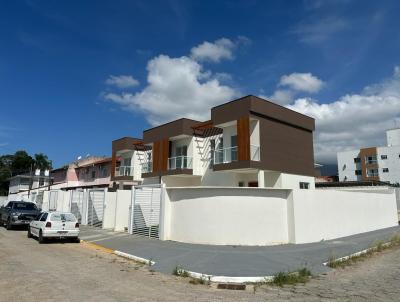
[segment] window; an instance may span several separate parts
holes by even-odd
[[[367,177],[377,177],[379,172],[378,173],[378,169],[368,169],[367,172]]]
[[[387,158],[387,155],[381,155],[381,159],[384,160],[388,159]]]
[[[390,172],[389,171],[389,169],[387,168],[383,168],[383,172],[386,173]]]
[[[45,186],[44,185],[44,180],[42,177],[39,181],[39,187]]]
[[[365,159],[366,163],[369,164],[373,164],[377,162],[377,156],[375,155],[369,155],[371,156],[366,156]]]
[[[354,163],[360,163],[361,162],[361,158],[357,157],[358,158],[354,158]]]
[[[355,175],[362,175],[362,171],[360,170],[355,170]]]
[[[244,187],[244,182],[242,181],[241,180],[238,184],[239,187]]]
[[[34,203],[26,202],[15,202],[13,208],[15,210],[37,210],[36,205]]]
[[[94,169],[91,173],[91,178],[93,178],[93,180],[96,176],[96,172]]]
[[[212,165],[214,164],[214,160],[215,144],[216,146],[215,142],[215,139],[211,139],[210,142],[210,164]]]
[[[48,214],[47,213],[43,213],[41,217],[40,216],[40,221],[46,221],[47,219]]]
[[[75,216],[71,213],[53,213],[51,216],[51,221],[62,221],[75,222],[76,220]]]
[[[231,135],[231,161],[236,161],[237,159],[237,135],[233,135],[232,137]]]
[[[309,189],[309,183],[307,182],[300,182],[299,185],[300,189]]]

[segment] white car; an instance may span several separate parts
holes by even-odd
[[[65,238],[74,239],[79,242],[79,224],[76,218],[72,213],[58,212],[41,212],[35,219],[30,222],[28,229],[28,238],[32,238],[33,236],[38,238],[39,243],[43,243],[46,238],[52,238],[61,239]]]

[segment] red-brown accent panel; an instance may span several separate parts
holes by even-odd
[[[370,180],[375,180],[379,181],[379,176],[375,177],[368,177],[367,174],[367,169],[378,169],[378,165],[377,163],[373,164],[367,164],[366,159],[367,156],[373,156],[373,155],[377,156],[377,149],[376,147],[373,147],[369,148],[364,148],[360,149],[359,157],[361,158],[362,175],[362,179],[365,181]]]
[[[237,121],[237,133],[238,155],[238,160],[241,161],[245,161],[250,160],[250,123],[249,116],[244,116],[246,117],[239,118]]]
[[[114,179],[115,175],[116,165],[116,152],[112,152],[112,157],[111,172],[111,179]]]
[[[153,143],[153,172],[156,172],[167,171],[169,152],[169,139],[162,139],[164,140],[160,140]]]

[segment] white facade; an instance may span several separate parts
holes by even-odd
[[[394,129],[386,131],[387,141],[387,146],[378,147],[376,148],[377,152],[376,156],[377,162],[377,171],[380,181],[388,182],[392,184],[400,183],[400,129]],[[361,181],[363,172],[361,162],[366,159],[360,158],[360,150],[351,150],[349,151],[339,152],[337,155],[339,177],[339,181]],[[364,172],[368,175],[368,170]]]
[[[291,243],[307,243],[333,239],[390,227],[398,226],[396,201],[394,189],[357,191],[323,190],[295,190],[250,188],[214,187],[183,187],[179,188],[167,188],[162,208],[164,208],[160,239],[201,244],[230,245],[269,245]]]

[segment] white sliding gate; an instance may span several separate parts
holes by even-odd
[[[70,205],[71,213],[73,213],[77,219],[80,224],[85,219],[83,219],[86,215],[86,206],[85,208],[86,203],[84,197],[85,199],[85,192],[82,190],[75,190],[71,191],[71,203]]]
[[[102,227],[104,215],[105,197],[105,190],[103,189],[95,190],[97,189],[90,189],[92,190],[88,190],[88,198],[87,221],[87,225],[88,225],[96,227]]]
[[[56,211],[57,209],[58,193],[59,193],[58,190],[53,190],[49,192],[49,211]]]
[[[163,188],[159,185],[143,185],[132,187],[132,200],[130,216],[129,233],[153,238],[159,238],[160,213],[161,207],[161,203],[163,196]]]

